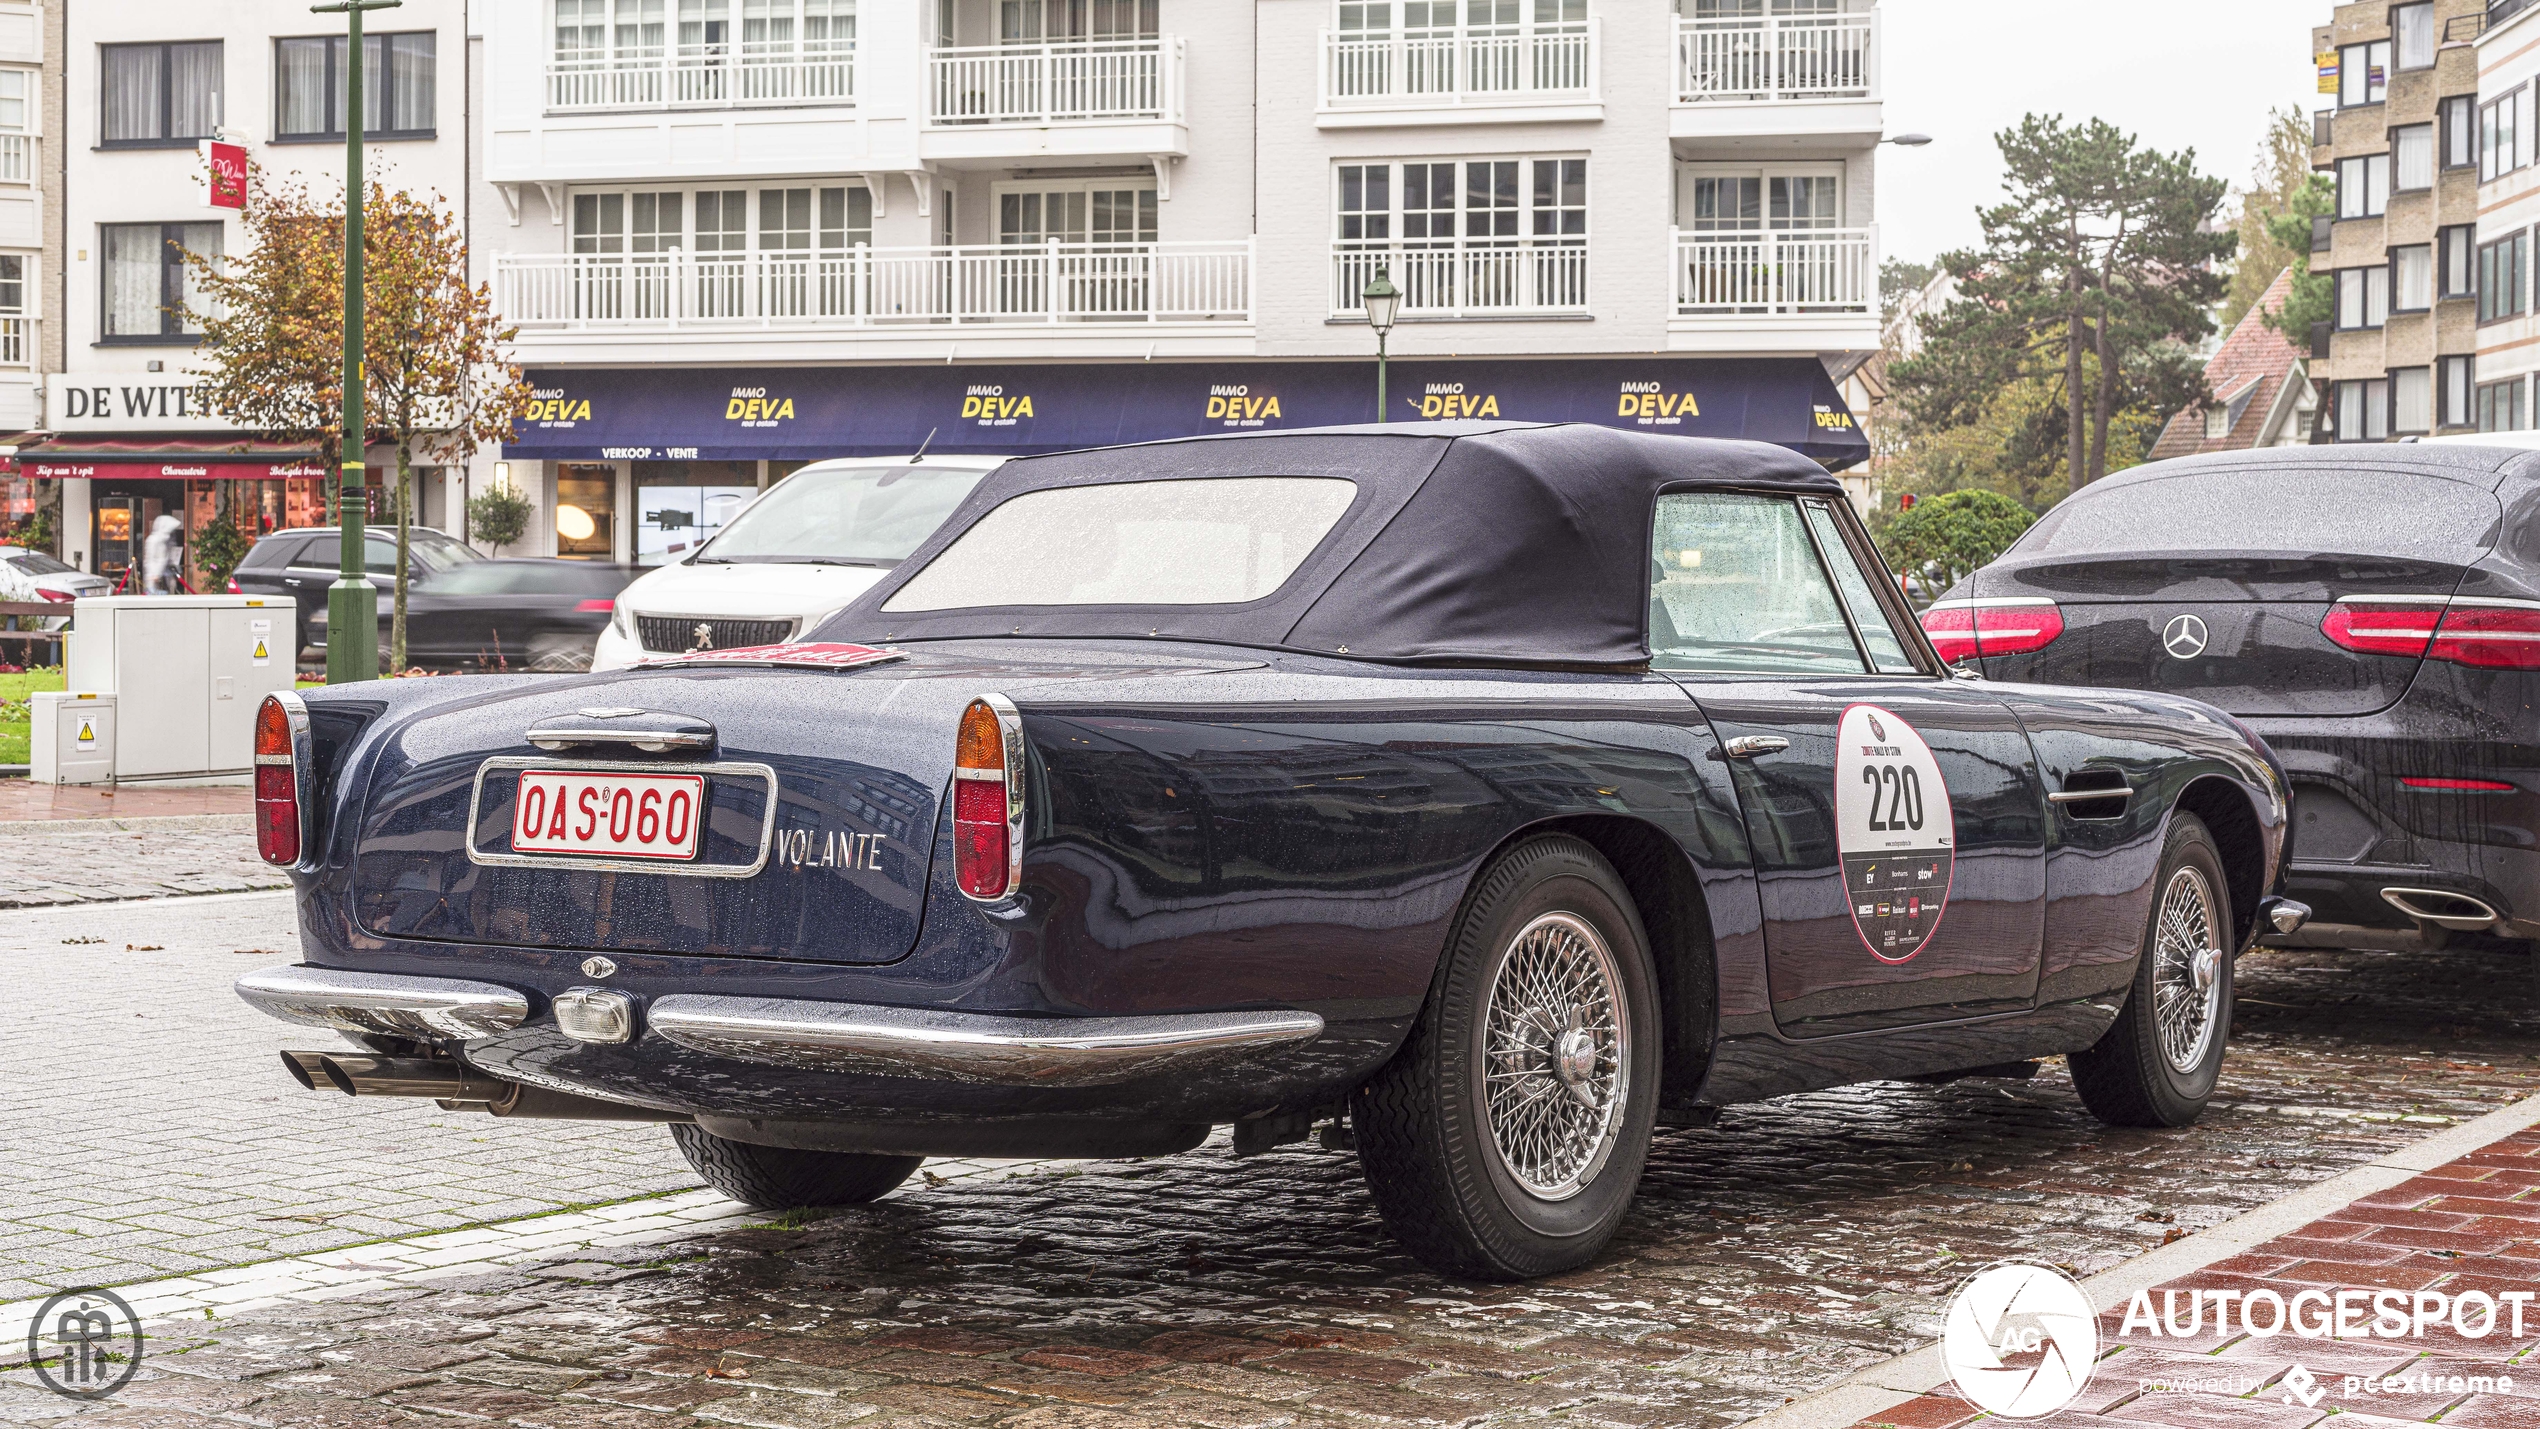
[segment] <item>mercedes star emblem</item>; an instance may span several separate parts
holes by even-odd
[[[2163,647],[2171,657],[2183,660],[2195,658],[2206,649],[2209,636],[2208,626],[2201,618],[2193,614],[2183,614],[2176,617],[2165,626],[2162,637]]]

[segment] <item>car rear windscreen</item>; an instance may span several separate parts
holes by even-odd
[[[2196,471],[2087,489],[2053,509],[2015,543],[2009,554],[2024,556],[2082,556],[2144,552],[2259,552],[2360,554],[2467,564],[2496,543],[2501,507],[2488,489],[2467,483],[2386,470],[2269,468],[2257,470]]]

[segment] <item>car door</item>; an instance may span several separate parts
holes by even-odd
[[[1949,679],[1918,642],[1899,632],[1905,609],[1870,572],[1884,570],[1836,498],[1708,491],[1662,494],[1655,531],[1651,632],[1653,667],[1682,683],[1712,722],[1748,827],[1764,921],[1770,1005],[1784,1035],[1807,1037],[1982,1015],[2030,1006],[2039,976],[2044,900],[2045,798],[2033,750],[2014,712],[1975,683]]]

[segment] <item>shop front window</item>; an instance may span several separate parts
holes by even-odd
[[[714,534],[758,493],[755,461],[646,461],[633,464],[637,516],[636,561],[641,566],[657,566],[681,560]]]
[[[615,558],[616,472],[613,466],[596,464],[563,464],[557,473],[554,521],[557,556],[570,558],[610,560]]]

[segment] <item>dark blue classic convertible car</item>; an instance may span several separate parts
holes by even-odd
[[[307,962],[241,978],[241,995],[276,1016],[350,1033],[353,1049],[286,1053],[303,1084],[515,1116],[661,1121],[712,1186],[766,1207],[876,1198],[932,1155],[1132,1157],[1184,1152],[1228,1124],[1238,1156],[1309,1137],[1356,1147],[1388,1226],[1433,1266],[1480,1278],[1532,1277],[1586,1262],[1626,1213],[1655,1125],[1702,1124],[1721,1106],[1866,1079],[2023,1075],[2061,1053],[2089,1110],[2120,1125],[2184,1125],[2214,1090],[2232,1011],[2232,959],[2259,926],[2297,927],[2306,910],[2274,895],[2285,842],[2284,777],[2261,742],[2210,706],[2158,694],[1999,685],[1956,676],[1935,656],[1831,476],[1783,449],[1569,425],[1449,424],[1235,436],[1027,458],[993,473],[909,560],[802,644],[698,654],[614,674],[382,683],[274,697],[259,719],[257,807],[264,856],[293,870]]]

